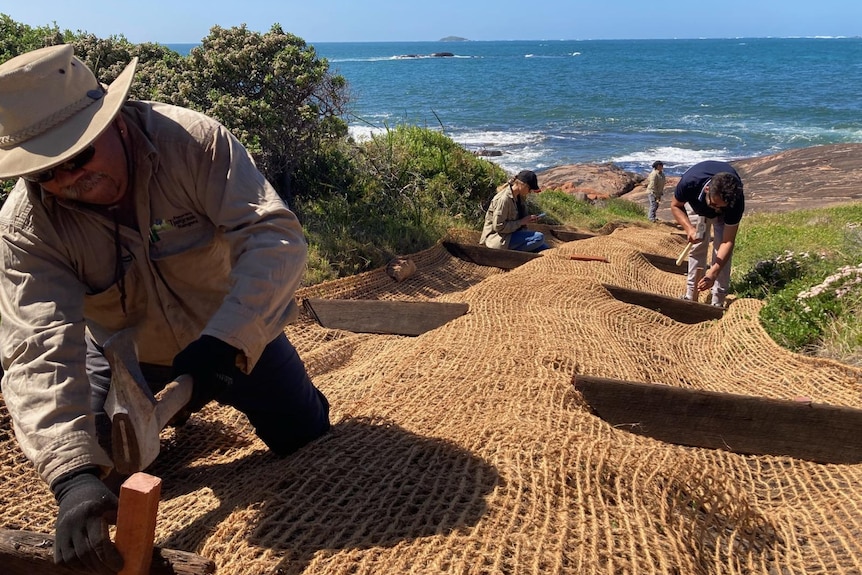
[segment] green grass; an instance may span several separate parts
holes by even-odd
[[[546,216],[543,221],[552,224],[560,224],[581,229],[595,231],[600,229],[609,223],[617,223],[646,222],[646,210],[638,204],[621,198],[612,198],[595,202],[578,200],[574,196],[558,190],[546,190],[539,194],[530,197],[529,202],[534,207],[530,211],[536,213],[544,212]]]
[[[760,259],[789,250],[797,253],[806,252],[835,256],[840,258],[857,256],[862,249],[862,229],[851,227],[853,223],[862,226],[862,204],[853,204],[834,208],[800,211],[776,214],[756,214],[746,215],[740,227],[738,242],[734,255],[734,265],[746,269],[750,268]]]
[[[298,199],[298,208],[309,245],[309,261],[303,284],[310,285],[384,266],[393,257],[417,252],[431,247],[453,228],[480,230],[484,217],[478,212],[465,216],[463,210],[451,211],[426,207],[418,220],[411,204],[386,203],[386,208],[381,210],[379,197],[348,200],[345,196],[334,195],[307,201]],[[610,223],[646,222],[645,210],[637,204],[616,197],[596,203],[576,199],[561,191],[546,191],[536,196],[531,196],[528,204],[530,213],[546,213],[543,223],[565,225],[581,229],[595,231]]]

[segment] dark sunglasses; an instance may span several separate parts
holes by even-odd
[[[39,184],[47,182],[54,179],[57,170],[70,171],[74,171],[82,168],[92,159],[96,151],[94,145],[90,145],[77,155],[70,159],[52,168],[33,174],[20,176],[25,180],[30,182]]]

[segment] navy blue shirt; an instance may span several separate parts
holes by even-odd
[[[737,225],[741,220],[744,210],[744,195],[739,198],[732,207],[726,207],[717,212],[706,203],[706,194],[702,192],[704,187],[714,175],[723,172],[727,172],[735,176],[742,186],[742,180],[734,168],[726,162],[714,161],[705,161],[694,165],[683,174],[675,189],[674,196],[678,201],[689,204],[696,214],[709,218],[721,217],[726,225]]]

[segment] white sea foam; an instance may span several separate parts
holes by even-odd
[[[519,148],[513,149],[506,151],[500,156],[493,156],[485,157],[485,159],[498,165],[508,173],[512,174],[524,169],[540,169],[551,167],[545,163],[550,150],[537,146],[527,146]]]
[[[514,173],[526,167],[536,169],[551,167],[547,162],[548,157],[553,157],[554,151],[551,147],[542,144],[543,141],[554,138],[547,138],[545,134],[537,132],[477,131],[461,133],[446,133],[456,142],[471,152],[488,151],[497,151],[502,154],[498,156],[483,156],[486,160],[496,163],[509,173]],[[349,126],[348,133],[356,141],[360,142],[369,140],[372,136],[385,133],[387,128],[363,124]]]
[[[474,131],[451,135],[452,139],[469,150],[474,151],[484,150],[501,152],[500,156],[485,156],[485,159],[497,164],[509,173],[515,173],[522,169],[538,169],[550,167],[547,163],[548,159],[555,156],[554,148],[546,143],[549,139],[544,133],[535,131]]]
[[[385,133],[385,128],[374,127],[366,125],[354,125],[348,127],[348,135],[357,141],[365,141],[370,139],[373,135],[378,134]]]
[[[549,59],[557,59],[566,58],[570,56],[577,56],[581,54],[580,52],[576,52],[569,54],[552,54],[548,55],[534,54],[525,54],[524,58]]]
[[[432,54],[404,54],[402,55],[395,55],[368,57],[348,58],[327,58],[327,61],[332,64],[351,62],[375,62],[399,60],[413,60],[436,59],[444,60],[449,59],[479,59],[483,57],[479,56],[453,54],[450,56],[443,56]]]
[[[388,57],[380,57],[358,58],[336,58],[326,59],[331,64],[349,62],[370,62],[385,61],[393,58],[386,56]]]
[[[529,145],[542,141],[545,137],[544,133],[533,131],[472,131],[468,132],[451,134],[452,139],[462,145],[469,148],[474,147],[489,149],[493,149],[512,146]]]
[[[638,164],[649,165],[656,160],[661,160],[667,169],[671,169],[677,166],[690,166],[701,161],[710,160],[729,161],[736,158],[731,157],[730,153],[727,149],[694,150],[667,146],[663,146],[613,157],[609,161],[616,164]]]

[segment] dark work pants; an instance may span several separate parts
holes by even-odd
[[[232,406],[245,414],[262,441],[276,454],[287,455],[327,432],[330,426],[328,401],[324,395],[313,385],[297,352],[285,335],[281,334],[266,347],[252,372],[247,375],[237,370],[232,383],[216,400],[221,403]],[[91,406],[96,415],[96,427],[100,443],[110,455],[110,422],[104,410],[104,405],[110,383],[110,367],[99,346],[88,336],[87,341],[87,370],[91,385]],[[172,380],[171,367],[141,363],[141,369],[152,390],[156,393]]]

